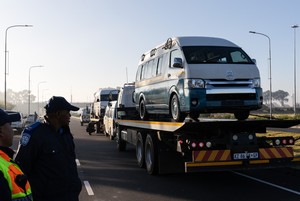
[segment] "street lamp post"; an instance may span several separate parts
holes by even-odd
[[[267,37],[269,42],[269,83],[270,87],[269,85],[270,89],[270,119],[272,119],[272,78],[271,63],[271,42],[270,37],[265,34],[253,31],[249,31],[249,33],[261,35]]]
[[[38,66],[31,66],[29,69],[29,77],[28,82],[29,80],[28,85],[28,115],[30,115],[30,92],[31,94],[30,89],[30,73],[32,68],[44,67],[40,65]]]
[[[7,33],[10,28],[19,27],[32,27],[32,25],[12,25],[14,26],[10,26],[6,29],[5,34],[5,69],[4,76],[5,74],[4,79],[4,106],[6,110],[7,108],[7,100],[6,85],[6,79],[7,71],[6,73],[7,67]]]
[[[294,25],[290,27],[294,29],[294,114],[296,117],[296,108],[297,100],[296,96],[297,98],[296,93],[296,28],[300,27],[298,25]]]
[[[39,113],[40,109],[39,104],[39,88],[40,84],[46,83],[46,81],[41,81],[43,82],[39,82],[38,85],[38,89],[37,93],[38,101],[37,112],[39,116],[40,111]]]

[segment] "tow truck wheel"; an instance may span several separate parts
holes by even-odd
[[[139,115],[141,120],[148,120],[148,113],[147,113],[144,99],[143,98],[140,102],[139,107]]]
[[[152,135],[148,134],[146,138],[145,145],[145,161],[147,173],[151,175],[156,175],[158,172],[158,157],[157,150],[156,139],[155,135]]]
[[[249,116],[249,111],[238,111],[240,112],[235,112],[234,115],[236,119],[241,120],[246,120]]]
[[[142,134],[139,132],[137,136],[136,149],[136,155],[138,166],[142,168],[145,167],[145,160],[144,156],[145,156],[144,142],[145,142]]]
[[[182,113],[181,113],[180,109],[179,102],[177,95],[173,95],[170,102],[170,115],[173,121],[178,122],[183,122],[185,118],[187,116]]]
[[[124,141],[121,137],[121,130],[118,125],[116,129],[117,129],[116,138],[117,146],[117,150],[120,152],[127,150],[126,149],[126,141]]]
[[[112,128],[111,128],[109,136],[110,140],[114,140],[114,134]]]

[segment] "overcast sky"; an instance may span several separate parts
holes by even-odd
[[[4,92],[4,68],[5,32],[8,27],[15,25],[33,25],[33,27],[16,27],[8,29],[7,36],[8,63],[7,88],[17,92],[28,88],[29,70],[31,66],[45,66],[41,68],[31,68],[31,93],[37,96],[39,86],[40,99],[48,100],[52,95],[64,96],[67,100],[75,102],[89,102],[93,100],[93,94],[98,88],[122,86],[125,82],[134,80],[139,58],[146,51],[174,36],[208,36],[225,38],[240,46],[248,53],[251,58],[255,58],[260,71],[263,90],[269,90],[269,46],[268,39],[262,35],[250,34],[249,31],[256,31],[267,35],[271,38],[272,64],[272,79],[273,91],[281,89],[293,94],[294,56],[294,30],[291,26],[300,23],[300,0],[250,0],[246,1],[236,0],[186,0],[154,0],[150,1],[136,0],[6,0],[0,0],[0,76],[0,91]],[[297,87],[298,103],[300,95],[300,56],[297,52],[297,73],[299,78]],[[297,50],[300,54],[300,30],[296,29]]]

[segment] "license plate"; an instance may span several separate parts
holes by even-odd
[[[259,152],[245,152],[243,153],[234,153],[233,155],[233,159],[236,160],[240,160],[253,159],[257,159],[259,158],[258,153]]]

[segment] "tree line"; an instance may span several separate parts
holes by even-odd
[[[284,106],[284,103],[288,102],[290,100],[288,99],[289,93],[287,92],[282,90],[278,90],[274,92],[272,92],[272,100],[275,100],[279,102],[281,106]],[[268,91],[263,92],[263,100],[265,104],[269,104],[270,106],[270,90],[266,90]]]
[[[16,105],[20,105],[23,104],[28,103],[28,90],[24,90],[16,92],[11,90],[12,89],[8,89],[6,95],[6,106],[7,110],[13,110],[13,109]],[[4,93],[2,92],[0,92],[0,108],[4,108],[5,107],[4,100]],[[36,100],[36,96],[35,96],[31,94],[30,97],[30,102],[34,102]]]

